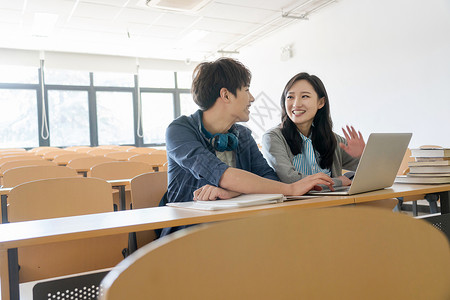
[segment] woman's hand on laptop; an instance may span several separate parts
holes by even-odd
[[[241,194],[237,192],[231,191],[210,185],[206,185],[198,189],[193,192],[193,200],[196,201],[198,200],[203,201],[222,199],[229,199],[237,196]]]
[[[360,131],[356,131],[353,126],[347,126],[346,125],[347,131],[343,127],[342,129],[346,139],[347,143],[347,145],[340,143],[339,146],[350,155],[350,156],[359,158],[362,154],[365,147],[365,143],[362,135]]]
[[[338,179],[340,179],[342,183],[342,186],[350,186],[352,182],[348,177],[344,176],[339,176]]]

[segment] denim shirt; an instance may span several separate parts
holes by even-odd
[[[189,116],[181,116],[172,122],[167,129],[166,134],[166,144],[168,159],[168,202],[184,202],[193,200],[193,192],[197,189],[207,184],[215,186],[219,186],[219,182],[224,172],[229,166],[223,162],[216,156],[214,148],[201,130],[201,125],[202,111],[200,110]],[[239,142],[236,150],[236,168],[248,171],[265,178],[279,181],[278,177],[271,167],[267,163],[253,138],[249,129],[242,125],[234,124],[229,131],[237,136]]]
[[[193,200],[193,192],[197,189],[207,184],[215,186],[219,186],[219,182],[224,172],[229,166],[220,160],[215,154],[215,150],[201,130],[201,125],[202,111],[200,110],[189,116],[181,116],[172,122],[168,127],[166,131],[166,145],[168,160],[168,187],[167,198],[168,202],[185,202]],[[238,124],[234,124],[229,131],[236,135],[239,142],[236,150],[236,168],[248,171],[262,177],[278,181],[280,180],[274,171],[268,164],[264,158],[251,134],[250,129]],[[188,226],[181,226],[170,228],[163,228],[161,232],[161,236],[165,235]]]

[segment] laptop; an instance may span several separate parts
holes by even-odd
[[[331,191],[327,188],[320,191],[311,191],[307,194],[314,195],[351,195],[381,189],[392,186],[412,136],[412,133],[372,133],[370,135],[359,163],[351,185],[346,187],[338,187],[336,191]]]

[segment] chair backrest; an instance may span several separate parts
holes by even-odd
[[[28,151],[31,152],[38,154],[42,152],[48,152],[50,150],[56,150],[61,149],[57,147],[43,146],[39,146],[41,147],[36,147]]]
[[[75,147],[74,151],[80,153],[86,153],[94,149],[95,149],[95,148],[87,146],[80,146],[76,148]]]
[[[26,149],[22,148],[2,148],[1,150],[0,148],[0,153],[3,152],[26,152]]]
[[[42,157],[45,159],[49,160],[53,160],[56,156],[61,155],[68,154],[72,154],[73,152],[68,150],[60,149],[58,150],[54,150],[46,152],[44,152]]]
[[[78,171],[76,172],[85,171],[89,171],[91,167],[97,164],[114,161],[113,159],[107,158],[103,156],[93,156],[89,155],[89,157],[74,158],[68,162],[67,166]]]
[[[112,201],[111,186],[106,181],[96,178],[72,177],[66,177],[64,178],[52,178],[27,182],[20,184],[13,188],[9,194],[9,202],[8,221],[15,222],[62,217],[113,211]],[[68,169],[64,167],[57,167],[55,168]]]
[[[115,145],[100,145],[94,148],[110,149],[113,149],[117,146]]]
[[[32,155],[16,155],[12,156],[9,156],[0,158],[0,165],[6,162],[12,161],[27,160],[32,160],[41,159],[41,157],[40,156]]]
[[[118,152],[113,152],[107,153],[104,155],[105,157],[113,159],[119,161],[126,161],[132,156],[136,155],[135,153],[123,151],[116,151]]]
[[[36,154],[32,152],[0,152],[0,157],[17,156],[36,156]]]
[[[136,209],[153,207],[157,207],[160,201],[167,190],[167,172],[152,172],[142,174],[135,177],[131,180],[131,198],[132,208]],[[156,235],[153,229],[150,231],[145,231],[137,232],[136,235],[137,247],[139,248],[148,243],[156,239]]]
[[[104,148],[95,148],[87,152],[88,154],[96,156],[103,156],[108,153],[115,152],[119,151],[119,150]]]
[[[78,149],[86,148],[90,148],[92,149],[91,147],[87,146],[70,146],[63,149],[70,151],[74,151],[74,152]]]
[[[153,166],[160,166],[165,165],[163,164],[167,162],[167,156],[164,154],[159,153],[161,154],[149,153],[151,154],[139,154],[132,156],[128,159],[129,161],[142,162],[147,163]]]
[[[73,178],[57,178],[33,181],[16,186],[11,191],[8,198],[10,203],[8,209],[8,217],[10,222],[15,222],[48,218],[64,217],[85,214],[90,214],[113,211],[111,187],[106,181],[95,178],[71,177]],[[122,234],[97,238],[89,238],[78,240],[26,247],[18,249],[18,258],[20,267],[19,274],[19,282],[26,282],[59,276],[67,275],[112,267],[123,259],[122,250],[127,247],[128,234]]]
[[[382,210],[352,207],[338,207],[334,208],[305,210],[294,208],[280,212],[265,213],[252,217],[201,225],[174,233],[141,248],[114,268],[103,280],[103,300],[130,299],[138,300],[151,298],[158,299],[378,299],[447,299],[450,294],[450,250],[448,242],[443,234],[424,221]],[[399,280],[408,283],[408,288],[399,288]],[[416,259],[425,254],[433,259]]]
[[[43,165],[39,166],[26,166],[10,169],[3,174],[3,187],[14,187],[20,184],[31,181],[45,179],[53,178],[72,177],[76,177],[78,176],[77,172],[73,169],[61,166],[48,166]]]
[[[108,162],[95,165],[91,168],[91,176],[108,180],[126,179],[130,179],[138,175],[145,173],[152,172],[152,167],[146,163],[125,161],[117,161],[113,162]]]
[[[152,148],[142,147],[137,147],[135,148],[134,148],[126,150],[126,151],[135,153],[140,154],[146,154],[151,153],[157,149]]]
[[[115,146],[114,145],[113,149],[121,151],[126,151],[131,150],[137,147],[133,146],[117,146],[119,145]]]
[[[77,158],[88,157],[94,157],[86,153],[81,153],[73,152],[71,153],[63,153],[55,156],[53,160],[53,162],[54,162],[59,165],[66,165],[72,160]]]
[[[0,175],[1,175],[8,170],[19,167],[30,166],[53,166],[57,165],[54,162],[46,160],[41,159],[37,157],[36,158],[35,160],[23,160],[6,162],[1,165],[0,166]]]

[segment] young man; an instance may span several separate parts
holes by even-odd
[[[280,182],[277,175],[269,166],[263,157],[251,135],[251,130],[235,122],[248,122],[251,104],[255,100],[249,90],[251,75],[250,71],[242,64],[234,59],[226,58],[221,58],[213,62],[204,62],[195,67],[192,88],[193,99],[200,109],[190,116],[181,116],[170,124],[166,132],[166,143],[168,158],[168,202],[183,202],[195,200],[206,200],[227,199],[243,193],[277,193],[287,195],[301,195],[312,189],[319,184],[324,184],[332,188],[333,181],[330,177],[322,173],[309,176],[292,184],[288,184]],[[176,229],[165,228],[161,235],[168,234]]]

